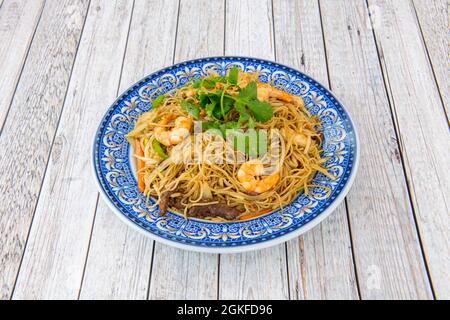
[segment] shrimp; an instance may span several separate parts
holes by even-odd
[[[292,95],[273,86],[267,83],[263,83],[257,82],[257,96],[259,100],[264,101],[268,101],[270,96],[286,102],[290,103],[296,100]],[[252,81],[257,81],[258,77],[256,73],[239,73],[238,80],[238,87],[243,88],[248,85]]]
[[[264,175],[264,167],[260,160],[252,160],[242,164],[237,174],[238,178],[242,185],[247,191],[252,192],[259,194],[268,191],[274,187],[278,182],[280,177],[278,172],[273,173],[262,178],[258,179],[256,178]]]
[[[156,139],[161,143],[166,146],[176,145],[186,138],[189,134],[190,130],[192,126],[192,119],[188,117],[177,116],[173,114],[169,114],[164,116],[158,123],[159,126],[154,129],[154,135]],[[174,126],[171,130],[167,130],[165,126],[166,126],[174,120]]]
[[[294,100],[292,95],[286,92],[274,87],[267,83],[258,83],[257,88],[257,96],[259,100],[264,101],[268,101],[270,96],[289,103],[293,101]]]

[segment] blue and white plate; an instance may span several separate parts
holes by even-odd
[[[292,68],[270,61],[244,57],[210,57],[183,62],[153,73],[135,84],[120,96],[107,111],[101,122],[95,135],[93,150],[93,162],[95,175],[101,194],[114,212],[129,225],[156,240],[176,247],[197,251],[221,253],[241,252],[271,246],[296,237],[315,226],[328,216],[344,198],[351,186],[358,166],[359,150],[357,133],[348,113],[334,95],[312,78]],[[316,185],[307,196],[301,192],[294,201],[283,208],[250,220],[233,222],[214,222],[192,218],[186,219],[181,215],[171,212],[161,217],[157,206],[147,207],[145,196],[139,192],[130,154],[130,145],[124,137],[132,129],[138,115],[151,109],[152,102],[150,98],[155,90],[160,90],[164,93],[172,89],[183,86],[190,78],[204,75],[208,70],[213,69],[220,74],[225,74],[226,70],[235,65],[246,72],[258,72],[262,82],[270,82],[290,93],[302,96],[307,107],[312,114],[319,116],[323,125],[324,142],[323,146],[325,155],[330,158],[325,164],[326,168],[336,176],[336,180],[331,180],[319,172],[314,176],[312,184]]]

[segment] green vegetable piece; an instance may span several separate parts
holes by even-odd
[[[155,139],[153,139],[152,142],[152,148],[158,155],[159,156],[164,160],[168,158],[168,156],[166,153],[166,152],[165,148],[161,145],[159,141]]]
[[[215,109],[216,103],[217,102],[213,101],[210,103],[206,104],[205,111],[206,111],[206,115],[210,117],[214,117],[214,114],[213,113]]]
[[[161,94],[157,96],[152,103],[152,107],[155,108],[159,107],[163,101],[165,97],[163,94]]]
[[[214,77],[214,81],[217,83],[227,83],[227,77],[225,76],[219,76],[215,78]]]
[[[231,85],[237,85],[238,80],[238,76],[239,70],[238,68],[234,66],[229,70],[228,77],[228,83]]]
[[[208,94],[200,94],[198,95],[199,105],[204,108],[205,108],[207,104],[209,104],[211,102],[209,96],[208,98]]]
[[[211,89],[215,88],[216,82],[214,80],[210,79],[206,79],[208,78],[204,79],[202,83],[203,87],[208,88],[206,89]]]
[[[197,89],[201,87],[202,81],[201,79],[197,78],[196,78],[192,85],[194,87],[192,88],[197,88]]]
[[[216,129],[220,129],[220,125],[218,123],[214,122],[204,122],[206,121],[202,122],[202,128],[203,130]]]
[[[194,119],[198,119],[200,115],[200,112],[199,107],[194,105],[187,101],[182,101],[181,105],[183,109],[191,115]]]
[[[238,98],[246,101],[255,100],[257,99],[257,85],[255,81],[251,81],[246,87],[242,88],[238,97]]]
[[[227,95],[224,95],[224,96],[221,102],[222,104],[223,111],[225,115],[232,109],[235,102],[234,99]]]
[[[247,125],[249,129],[254,129],[256,124],[254,118],[250,116],[249,116],[247,121]]]
[[[262,102],[258,100],[254,100],[254,101],[249,102],[248,106],[249,108],[252,112],[255,119],[260,122],[265,122],[271,119],[273,115],[273,110],[271,105],[267,102]]]

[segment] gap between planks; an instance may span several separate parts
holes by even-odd
[[[7,89],[12,90],[10,97],[5,97],[6,93],[0,92],[0,106],[6,106],[6,111],[4,108],[0,108],[0,136],[1,134],[5,123],[17,89],[25,64],[27,60],[31,44],[32,43],[44,9],[46,1],[43,0],[37,13],[37,20],[30,22],[33,22],[30,35],[32,36],[27,38],[27,42],[24,49],[24,57],[20,60],[20,64],[15,66],[17,71],[8,70],[2,74],[7,78],[13,74],[18,73],[10,86],[4,84],[0,85],[0,91]],[[8,47],[8,52],[14,52],[14,59],[20,56],[20,52],[17,52],[18,48],[14,47],[12,48]],[[1,61],[8,64],[8,68],[15,63],[7,60],[7,57],[2,57]],[[3,1],[0,5],[0,18],[3,13],[6,14],[6,4],[2,10]],[[18,40],[22,38],[21,35],[15,35],[14,39]],[[26,8],[27,13],[32,13],[32,9]],[[1,42],[7,42],[0,36]],[[20,24],[22,19],[15,19]],[[28,19],[25,19],[25,23],[28,23]]]
[[[414,2],[405,2],[407,6],[396,7],[393,3],[381,6],[390,19],[395,20],[399,19],[395,25],[399,28],[393,37],[399,37],[396,42],[408,43],[397,51],[403,54],[401,63],[396,65],[392,63],[394,49],[388,46],[390,39],[389,35],[390,29],[384,25],[377,27],[372,23],[373,36],[377,46],[380,67],[382,71],[396,132],[409,198],[413,212],[413,216],[417,234],[431,289],[433,298],[442,299],[450,297],[450,285],[448,277],[449,256],[444,252],[448,250],[449,240],[447,231],[448,227],[448,209],[445,199],[449,197],[445,178],[449,171],[444,168],[448,154],[444,156],[449,147],[444,145],[446,140],[442,136],[448,133],[441,120],[448,124],[443,97],[439,87],[426,44],[415,9]],[[419,108],[427,103],[419,100],[421,95],[416,95],[418,91],[428,91],[429,108],[435,108],[438,104],[442,106],[441,110],[430,111],[432,117],[432,121],[421,122],[419,117],[418,126],[414,125],[414,142],[412,142],[411,124],[416,120],[415,112],[422,112],[425,117],[427,112]],[[408,35],[400,30],[410,23],[409,29],[411,34],[417,34],[417,42],[407,39]],[[438,198],[433,201],[430,192],[422,187],[425,183],[436,187],[438,192],[433,192],[434,196]],[[415,69],[406,71],[403,63],[413,64],[423,72],[419,75]],[[428,151],[418,156],[414,149],[420,148]],[[405,82],[399,81],[398,74],[402,74],[407,78]],[[377,5],[379,1],[367,0],[367,7],[371,4]],[[434,137],[433,143],[429,144],[422,140]],[[424,194],[427,203],[432,201],[435,207],[424,204]],[[405,89],[411,92],[407,97],[403,93]],[[398,81],[391,82],[392,75]],[[422,161],[430,157],[431,162]],[[404,100],[409,102],[406,107]],[[436,250],[437,242],[440,248]],[[439,118],[441,111],[443,116]],[[428,208],[423,209],[424,205]],[[404,83],[406,88],[402,87]]]

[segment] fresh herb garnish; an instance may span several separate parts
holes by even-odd
[[[238,76],[239,70],[237,67],[233,67],[229,70],[228,77],[228,84],[233,85],[237,85],[238,80]]]
[[[256,120],[260,122],[266,122],[271,119],[273,115],[273,111],[272,106],[267,102],[263,102],[258,100],[254,100],[250,102],[249,101],[248,106],[249,108],[252,112],[255,119]]]
[[[196,88],[197,89],[201,87],[202,83],[202,79],[198,78],[195,78],[194,82],[192,84],[193,88]]]
[[[211,118],[215,118],[214,113],[215,107],[217,103],[215,102],[217,101],[213,101],[209,103],[205,106],[206,115]]]
[[[262,102],[257,99],[257,87],[256,82],[252,81],[246,87],[241,90],[239,94],[236,98],[236,102],[244,106],[248,107],[252,113],[256,121],[265,122],[271,119],[273,115],[273,110],[271,105],[267,102]]]
[[[198,119],[200,115],[200,111],[198,106],[194,105],[191,103],[187,101],[182,101],[181,105],[183,109],[191,115],[194,119]]]
[[[216,84],[216,83],[217,82],[212,79],[205,78],[202,83],[202,85],[204,88],[211,89],[215,88]]]
[[[239,70],[236,66],[229,69],[227,76],[210,76],[202,78],[198,78],[192,83],[193,87],[198,89],[196,98],[198,102],[194,103],[183,101],[181,106],[192,116],[197,120],[200,115],[200,108],[205,109],[206,116],[218,123],[219,129],[223,131],[224,126],[230,121],[228,114],[233,108],[237,111],[239,117],[232,120],[234,127],[241,128],[255,128],[257,122],[265,122],[271,119],[273,115],[273,110],[270,103],[258,100],[257,93],[257,83],[254,81],[249,82],[246,87],[239,89],[238,95],[231,95],[226,91],[231,87],[237,85],[239,73]],[[222,86],[217,86],[217,83],[222,83]]]

